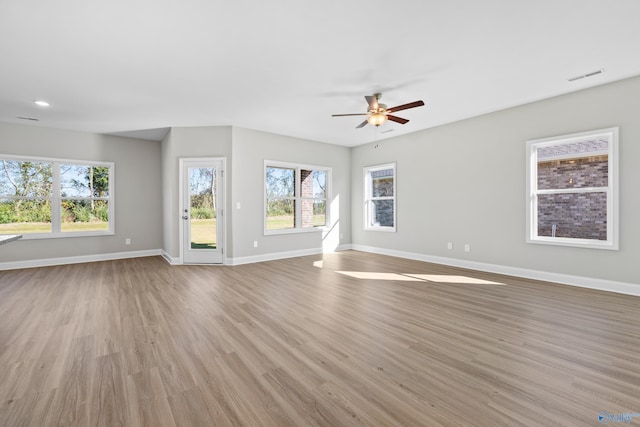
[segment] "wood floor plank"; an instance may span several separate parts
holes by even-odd
[[[129,402],[126,386],[125,371],[123,367],[122,356],[118,353],[113,353],[98,357],[97,356],[91,378],[91,390],[89,393],[89,417],[92,425],[103,426],[126,426],[130,424],[129,417],[130,412],[128,408]]]
[[[0,272],[0,426],[302,426],[477,426],[598,425],[598,413],[640,412],[640,298],[353,251],[238,266],[169,266],[160,256]]]
[[[47,422],[51,425],[59,425],[80,426],[89,424],[89,400],[92,375],[96,367],[95,346],[94,336],[85,336],[73,340],[63,368],[63,372],[61,382],[56,391],[53,404],[47,418]]]

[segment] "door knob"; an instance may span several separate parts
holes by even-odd
[[[185,215],[183,216],[182,217],[183,220],[187,220],[188,218],[189,217]]]

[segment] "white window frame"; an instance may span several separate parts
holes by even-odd
[[[265,160],[263,171],[263,225],[264,235],[294,234],[298,233],[319,232],[327,229],[330,223],[330,205],[332,186],[332,167],[285,162],[279,161]],[[279,229],[267,229],[267,191],[266,172],[269,167],[288,169],[295,169],[295,193],[293,198],[294,202],[295,218],[295,228]],[[300,174],[302,170],[321,171],[326,171],[326,177],[325,220],[325,226],[302,227],[302,200],[307,199],[301,196]]]
[[[396,232],[397,224],[397,171],[396,162],[379,165],[369,166],[363,168],[363,179],[364,187],[363,194],[364,196],[363,211],[364,230],[369,231],[373,231]],[[377,197],[372,197],[372,178],[371,173],[377,171],[387,169],[393,169],[393,196]],[[389,226],[371,225],[371,219],[373,204],[374,200],[393,200],[393,226]]]
[[[52,167],[51,221],[51,232],[43,233],[26,233],[22,235],[22,240],[61,238],[111,235],[115,235],[115,183],[114,179],[115,175],[115,162],[88,161],[73,159],[67,159],[11,155],[6,155],[0,154],[0,159],[5,160],[50,163]],[[63,198],[61,194],[61,182],[60,165],[76,165],[102,167],[109,167],[109,188],[108,197],[100,198],[108,201],[108,215],[109,221],[107,230],[93,231],[61,231],[61,206]],[[73,197],[74,200],[90,200],[92,197]],[[69,197],[64,197],[64,199],[69,199]]]
[[[602,129],[547,138],[526,141],[526,192],[527,196],[526,221],[526,239],[527,243],[598,249],[615,250],[619,249],[618,151],[619,130],[618,126]],[[606,152],[593,154],[608,154],[608,185],[604,187],[588,187],[582,188],[538,190],[538,178],[537,174],[538,168],[537,148],[570,144],[595,137],[604,137],[608,139],[608,148]],[[607,192],[607,240],[538,236],[538,216],[537,195],[545,194],[580,193],[591,193],[594,192]],[[576,156],[567,156],[567,158]]]

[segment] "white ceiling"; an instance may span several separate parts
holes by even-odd
[[[166,127],[231,125],[331,143],[353,146],[423,129],[640,74],[640,0],[484,0],[399,0],[393,1],[329,0],[321,1],[281,0],[264,1],[248,0],[59,0],[0,1],[0,121],[101,133],[131,134],[152,139],[161,138]],[[366,112],[364,96],[383,91],[382,103],[393,106],[423,99],[427,106],[396,113],[411,121],[405,125],[389,122],[377,129],[370,126],[355,130],[364,117],[330,117],[334,113]],[[601,69],[606,72],[571,83],[566,79]],[[32,104],[34,99],[45,99],[52,105],[45,109]],[[37,118],[38,122],[22,120],[18,116]]]

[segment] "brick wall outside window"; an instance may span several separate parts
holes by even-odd
[[[554,224],[556,227],[555,236],[586,239],[607,240],[607,195],[603,192],[587,193],[550,194],[538,196],[538,236],[552,236]],[[608,161],[607,156],[595,156],[583,158],[543,161],[538,164],[538,189],[564,189],[594,187],[606,187],[608,183]]]
[[[313,227],[314,207],[314,201],[313,171],[309,170],[300,170],[301,178],[301,184],[302,210],[301,214],[302,218],[302,227]]]

